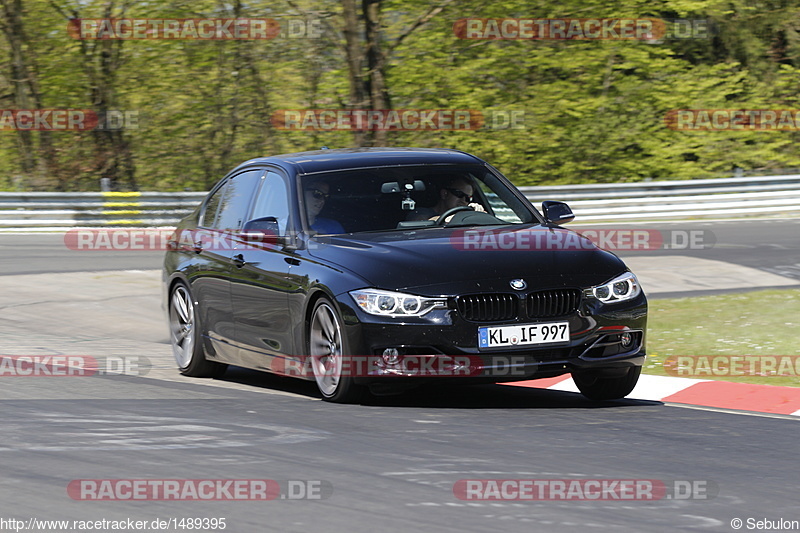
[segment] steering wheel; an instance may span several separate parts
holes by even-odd
[[[471,206],[457,206],[448,210],[441,215],[439,217],[436,221],[436,225],[443,226],[446,224],[446,219],[450,216],[458,212],[465,211],[475,211]]]

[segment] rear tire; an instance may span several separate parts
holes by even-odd
[[[307,351],[317,386],[324,400],[337,403],[348,403],[355,402],[361,399],[363,392],[363,387],[355,384],[353,376],[349,375],[352,370],[352,365],[345,365],[347,354],[346,341],[342,327],[342,322],[334,306],[328,299],[323,297],[316,301],[312,311],[308,325],[307,338]]]
[[[179,282],[171,289],[168,310],[171,342],[174,356],[181,374],[192,377],[220,377],[226,370],[228,365],[206,360],[201,336],[202,330],[199,317],[195,311],[195,305],[189,289],[183,282]]]
[[[616,377],[603,377],[602,375],[591,372],[576,372],[572,374],[573,380],[582,394],[586,397],[593,400],[611,400],[624,398],[634,389],[638,381],[641,371],[641,366],[636,366],[628,369],[624,376]]]

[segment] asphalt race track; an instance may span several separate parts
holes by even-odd
[[[640,401],[593,402],[573,393],[508,386],[432,387],[397,396],[373,398],[360,405],[336,405],[321,401],[313,384],[232,368],[221,381],[183,378],[174,369],[159,300],[160,252],[79,252],[65,248],[62,235],[0,235],[0,355],[91,357],[107,370],[112,363],[128,364],[127,375],[100,372],[90,376],[3,376],[0,391],[0,495],[3,520],[58,520],[70,520],[70,526],[50,531],[80,531],[71,521],[128,520],[148,522],[144,531],[184,531],[187,527],[156,528],[152,521],[188,518],[225,519],[226,531],[236,532],[567,531],[733,531],[731,520],[742,519],[744,531],[757,521],[799,520],[797,458],[800,429],[797,417],[753,414]],[[679,256],[728,263],[773,276],[784,287],[800,282],[799,220],[635,225],[657,229],[698,228],[714,233],[714,248],[619,252],[633,262]],[[101,480],[142,480],[154,486],[165,480],[270,480],[271,498],[218,500],[147,500],[118,491],[116,501],[96,501]],[[513,499],[517,481],[506,482],[500,494],[486,480],[538,480],[551,499]],[[596,479],[647,490],[594,492],[588,488]],[[15,529],[1,520],[0,530]],[[209,520],[200,530],[214,531]]]

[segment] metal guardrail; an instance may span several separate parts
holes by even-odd
[[[524,194],[535,204],[545,200],[561,200],[569,203],[580,222],[600,222],[657,219],[685,219],[690,218],[800,214],[800,174],[763,177],[741,177],[728,179],[657,181],[618,184],[597,184],[521,187]],[[28,230],[79,227],[156,227],[171,226],[194,209],[205,196],[206,192],[181,192],[175,193],[153,192],[56,193],[46,192],[18,193],[0,192],[0,230],[24,229]]]
[[[23,228],[27,229],[42,228],[97,227],[152,227],[173,226],[182,218],[193,211],[206,195],[206,192],[181,192],[173,193],[151,192],[115,192],[69,193],[36,192],[26,193],[7,193],[0,193],[0,228]]]
[[[709,218],[719,218],[741,216],[771,216],[800,214],[800,175],[691,180],[654,181],[625,184],[592,184],[536,187],[520,187],[531,202],[536,203],[546,200],[558,200],[568,202],[580,222],[602,222],[635,220]]]

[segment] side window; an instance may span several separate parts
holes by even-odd
[[[520,213],[515,210],[506,200],[498,195],[492,188],[490,184],[479,179],[474,180],[482,191],[489,203],[489,207],[492,214],[507,223],[516,224],[524,221],[520,218]],[[484,174],[484,179],[494,183],[496,188],[503,191],[508,195],[508,191],[505,191],[505,188],[500,188],[496,182],[496,178],[490,174]],[[528,213],[525,219],[531,219]]]
[[[206,227],[213,227],[221,199],[224,193],[225,185],[217,189],[213,195],[208,200],[202,215],[201,222],[201,226]]]
[[[278,222],[280,234],[285,236],[289,215],[289,201],[286,183],[280,175],[272,171],[268,171],[264,180],[257,198],[251,219],[255,219],[265,217],[275,217]]]
[[[228,180],[223,190],[218,214],[213,225],[206,222],[207,227],[223,231],[236,231],[240,229],[247,215],[248,209],[256,187],[264,170],[251,170],[239,174]]]

